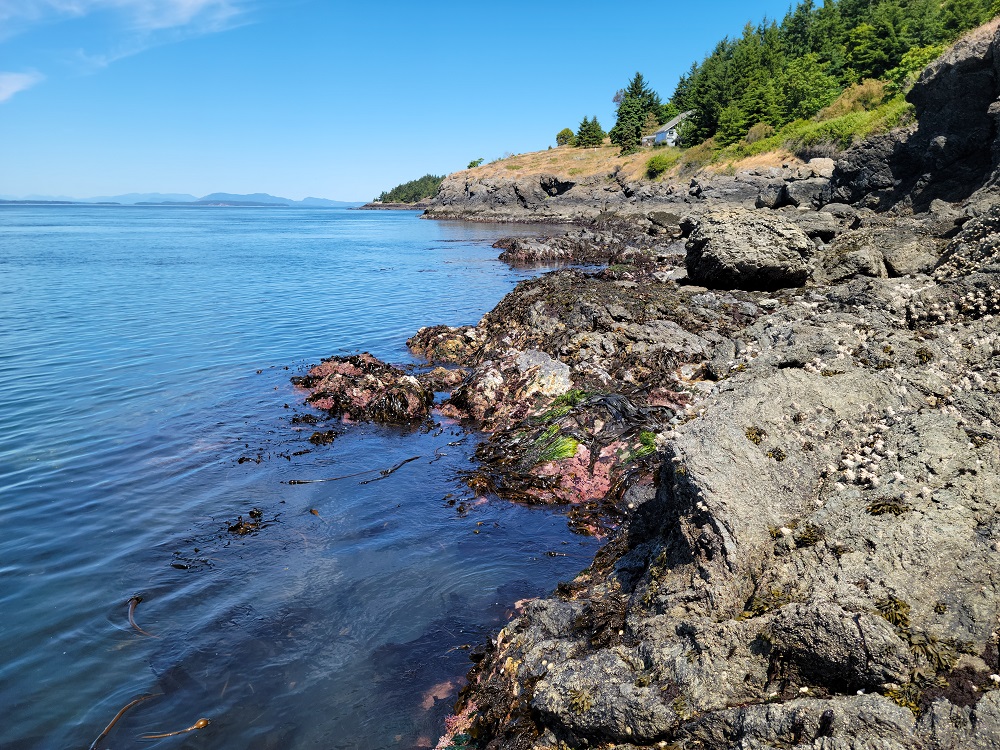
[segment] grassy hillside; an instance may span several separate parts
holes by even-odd
[[[606,138],[599,148],[576,148],[568,145],[548,150],[509,156],[461,173],[474,178],[515,178],[519,175],[553,174],[563,179],[576,181],[617,171],[629,180],[680,181],[702,171],[718,173],[790,164],[796,165],[818,156],[835,158],[844,150],[870,136],[913,123],[913,108],[905,101],[904,92],[909,86],[901,87],[890,80],[865,79],[844,89],[839,95],[812,117],[796,119],[777,128],[767,125],[752,128],[735,142],[713,136],[690,148],[639,148],[635,153],[622,155],[619,147]],[[991,33],[1000,27],[1000,19],[995,19],[970,33]]]

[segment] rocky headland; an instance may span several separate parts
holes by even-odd
[[[837,158],[693,179],[685,184],[633,182],[615,173],[574,182],[549,175],[485,180],[460,174],[446,179],[428,217],[562,223],[546,237],[498,242],[509,263],[598,263],[600,268],[569,268],[523,282],[476,326],[423,328],[407,343],[448,381],[429,381],[364,358],[330,360],[307,377],[316,405],[356,418],[402,421],[425,418],[435,391],[451,392],[435,409],[489,432],[467,481],[475,490],[523,502],[569,504],[573,528],[607,538],[593,563],[547,598],[522,603],[517,617],[473,656],[475,664],[438,748],[797,748],[899,750],[1000,747],[1000,282],[1000,32],[995,22],[966,37],[924,72],[908,97],[917,110],[913,127],[861,143]]]

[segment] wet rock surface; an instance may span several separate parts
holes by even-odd
[[[416,356],[436,364],[452,364],[469,359],[477,350],[480,345],[475,328],[471,326],[459,327],[452,327],[444,325],[439,325],[422,328],[406,342],[409,349]]]

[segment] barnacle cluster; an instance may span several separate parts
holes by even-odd
[[[960,295],[935,299],[916,298],[908,306],[908,315],[912,326],[923,324],[940,324],[962,318],[991,320],[994,315],[1000,313],[1000,286],[982,285],[971,289]]]
[[[984,266],[1000,263],[1000,244],[997,240],[997,236],[1000,231],[1000,211],[995,208],[986,215],[973,219],[964,226],[961,234],[952,241],[944,254],[945,262],[941,264],[935,273],[937,280],[965,276],[980,270]]]
[[[900,499],[888,496],[884,496],[873,501],[868,505],[867,510],[870,515],[877,516],[891,514],[896,516],[900,516],[911,510],[909,505]]]
[[[852,484],[856,483],[871,488],[878,488],[882,483],[883,471],[881,465],[886,459],[895,459],[897,455],[886,446],[885,435],[891,428],[886,418],[875,423],[872,430],[860,443],[858,447],[850,449],[846,448],[842,451],[839,465],[836,469],[845,483]],[[893,474],[893,478],[901,482],[903,477]]]

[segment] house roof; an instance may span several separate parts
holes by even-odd
[[[658,130],[655,132],[659,133],[663,133],[677,126],[681,122],[685,120],[693,114],[694,114],[694,110],[690,110],[679,115],[672,119]]]

